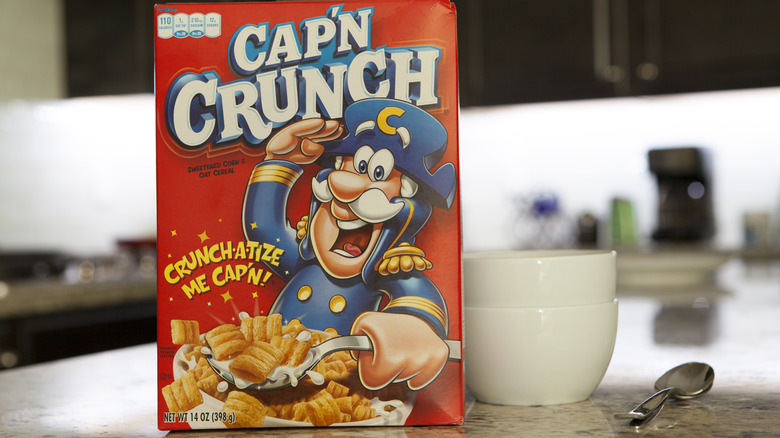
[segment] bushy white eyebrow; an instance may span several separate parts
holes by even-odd
[[[369,120],[362,123],[356,128],[355,133],[354,135],[358,135],[363,132],[368,130],[372,130],[374,129],[376,125],[374,121]]]

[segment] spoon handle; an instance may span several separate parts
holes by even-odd
[[[670,387],[657,392],[638,405],[632,410],[626,414],[619,414],[615,415],[616,418],[638,420],[644,420],[654,417],[671,395],[674,388]]]

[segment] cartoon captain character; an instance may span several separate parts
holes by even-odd
[[[286,283],[269,312],[282,314],[286,321],[297,319],[306,327],[321,330],[333,328],[340,334],[365,334],[370,338],[374,351],[356,353],[361,381],[368,389],[377,389],[394,382],[406,382],[411,389],[423,388],[436,378],[446,363],[449,351],[445,341],[448,330],[448,314],[446,304],[438,288],[423,272],[433,266],[420,249],[414,246],[415,237],[429,220],[434,207],[449,209],[454,200],[456,187],[455,166],[446,162],[433,171],[446,150],[447,132],[438,120],[417,106],[394,100],[373,99],[355,102],[345,110],[344,127],[336,120],[310,119],[297,122],[282,129],[268,141],[265,159],[254,167],[247,187],[244,201],[243,226],[247,240],[273,243],[284,251],[277,265],[267,266]],[[292,188],[304,171],[302,167],[316,162],[331,164],[312,179],[309,215],[292,227],[288,222],[286,208]],[[380,308],[384,296],[388,304]]]

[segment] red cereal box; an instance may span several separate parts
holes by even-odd
[[[156,125],[158,204],[158,423],[160,429],[461,424],[464,416],[463,396],[460,204],[458,197],[458,110],[455,6],[444,0],[385,0],[381,1],[169,4],[155,6]]]

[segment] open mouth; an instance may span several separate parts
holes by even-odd
[[[331,251],[344,257],[352,258],[357,257],[364,253],[370,242],[373,224],[366,224],[357,228],[349,229],[339,228],[339,234],[334,244],[331,249]]]

